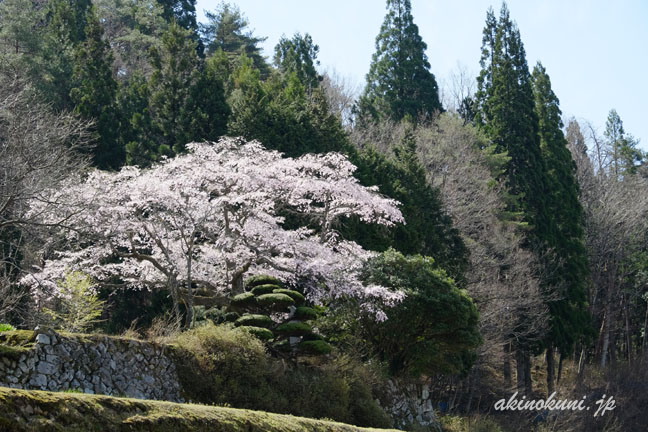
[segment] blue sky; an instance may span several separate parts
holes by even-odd
[[[648,2],[640,0],[622,0],[615,2],[596,0],[508,0],[511,17],[518,23],[531,69],[539,59],[546,68],[565,115],[590,120],[602,135],[609,109],[615,108],[624,122],[625,131],[641,139],[641,147],[648,151]],[[290,37],[294,32],[309,33],[320,47],[321,68],[335,71],[361,88],[375,48],[375,39],[386,12],[384,0],[233,0],[247,17],[255,35],[269,38],[262,45],[266,56],[271,57],[275,45],[283,34]],[[412,12],[420,33],[428,47],[427,52],[432,71],[441,85],[460,64],[477,76],[479,69],[481,35],[487,9],[492,5],[498,15],[501,2],[488,0],[451,1],[412,0]],[[219,0],[197,0],[199,20],[204,18],[203,11],[217,9]]]

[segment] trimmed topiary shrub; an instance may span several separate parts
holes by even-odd
[[[309,341],[320,340],[324,340],[324,337],[318,334],[312,332],[304,335],[303,336],[302,341]]]
[[[294,317],[297,319],[304,320],[312,320],[317,318],[318,314],[316,310],[310,307],[302,306],[300,306],[296,308],[296,309]]]
[[[268,294],[279,289],[281,289],[279,285],[273,284],[261,284],[263,285],[258,285],[252,288],[251,292],[256,296],[259,296],[264,294]]]
[[[208,319],[215,323],[219,323],[225,321],[225,318],[226,314],[224,314],[222,310],[216,307],[212,307],[212,308],[207,309],[204,314],[205,319]]]
[[[291,336],[301,336],[312,332],[311,326],[305,323],[301,322],[290,322],[283,324],[279,325],[275,330],[275,331],[284,335]]]
[[[244,292],[246,293],[239,294],[235,296],[231,299],[231,306],[238,308],[243,307],[252,306],[256,304],[256,299],[253,293],[249,292]]]
[[[229,312],[224,315],[224,320],[227,322],[233,322],[237,320],[240,316],[240,314],[236,312]]]
[[[251,326],[267,328],[272,327],[275,323],[269,316],[265,315],[257,314],[245,314],[237,319],[234,326]]]
[[[254,326],[241,326],[237,328],[239,328],[244,330],[248,332],[258,338],[262,340],[269,340],[275,337],[271,330],[265,328]]]
[[[259,305],[264,307],[268,307],[278,311],[284,310],[288,307],[294,305],[294,300],[289,296],[285,294],[279,293],[273,293],[269,294],[265,294],[255,298]],[[252,292],[248,294],[253,295]]]
[[[331,346],[326,342],[322,340],[309,340],[307,341],[303,341],[298,344],[297,348],[304,353],[309,354],[316,355],[320,355],[329,354],[332,350]]]
[[[279,279],[272,276],[266,275],[256,275],[246,279],[245,286],[249,289],[259,285],[270,284],[277,285],[282,288],[283,284]]]
[[[296,291],[287,289],[278,288],[273,291],[274,293],[278,293],[287,295],[293,299],[296,305],[300,305],[304,303],[305,301],[305,297],[300,293]]]

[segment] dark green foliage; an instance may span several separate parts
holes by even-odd
[[[257,303],[263,307],[267,307],[278,311],[285,310],[289,306],[294,305],[294,300],[289,296],[285,294],[278,294],[273,293],[269,294],[263,294],[256,298]]]
[[[91,7],[87,14],[87,21],[84,41],[78,44],[75,53],[73,80],[74,86],[70,91],[70,97],[75,106],[75,110],[81,117],[94,122],[95,146],[92,151],[93,165],[103,169],[117,169],[125,162],[125,150],[118,138],[119,117],[115,102],[117,91],[117,84],[112,75],[111,65],[113,60],[108,42],[102,40],[103,30],[97,17],[95,9]]]
[[[282,289],[277,285],[273,284],[264,284],[262,285],[257,285],[253,287],[251,291],[255,296],[259,296],[259,295],[272,293],[274,291],[278,289]]]
[[[275,47],[274,63],[282,74],[287,75],[295,74],[300,81],[306,88],[309,93],[314,88],[318,87],[320,78],[315,68],[320,63],[317,59],[317,55],[319,51],[319,46],[313,43],[312,37],[307,33],[303,36],[297,32],[292,39],[287,39],[284,35]]]
[[[376,40],[376,51],[373,55],[369,72],[366,77],[367,83],[363,94],[359,101],[359,122],[378,121],[385,119],[399,121],[407,117],[416,120],[421,117],[428,119],[437,111],[443,110],[438,95],[438,88],[435,77],[430,71],[430,64],[425,53],[427,46],[420,36],[412,17],[410,0],[387,0],[388,11]]]
[[[134,73],[126,84],[120,86],[117,103],[122,121],[120,128],[120,140],[125,145],[126,159],[126,164],[145,167],[158,159],[157,146],[153,132],[152,119],[149,107],[150,90],[146,80],[140,73]]]
[[[532,73],[536,111],[538,116],[542,155],[547,167],[546,177],[551,193],[546,197],[548,210],[552,220],[552,236],[545,238],[547,249],[546,266],[551,270],[545,278],[550,300],[547,303],[551,317],[550,330],[546,338],[564,354],[569,354],[576,342],[580,341],[583,336],[592,333],[587,305],[587,282],[589,274],[587,255],[584,244],[584,213],[579,200],[579,187],[575,178],[576,168],[562,131],[563,126],[558,99],[551,88],[551,83],[544,67],[539,62]]]
[[[107,305],[104,309],[102,317],[105,321],[100,326],[103,331],[110,334],[120,334],[129,328],[134,321],[138,328],[145,328],[149,327],[154,319],[172,310],[172,300],[167,290],[157,290],[153,291],[145,290],[122,290],[117,293],[110,289],[104,288],[99,291],[99,298],[107,301]]]
[[[251,326],[267,328],[272,327],[275,323],[269,316],[265,315],[257,314],[245,314],[237,319],[234,326]]]
[[[637,173],[638,166],[642,163],[645,156],[641,149],[637,148],[638,140],[626,133],[623,127],[623,123],[616,110],[612,109],[609,114],[606,123],[606,129],[604,133],[608,145],[611,150],[611,161],[609,170],[617,179],[622,179],[624,175],[632,175]]]
[[[227,322],[233,322],[237,320],[240,316],[240,314],[235,312],[227,312],[224,316],[224,320]]]
[[[151,57],[154,70],[150,82],[150,105],[153,127],[158,145],[157,153],[161,155],[178,153],[184,151],[184,146],[188,141],[188,122],[191,115],[187,108],[187,103],[198,63],[195,44],[189,37],[189,33],[173,22],[164,34],[162,40],[162,49],[151,49]]]
[[[285,323],[278,326],[275,330],[278,333],[290,336],[301,336],[312,332],[312,327],[306,323],[300,322],[288,322],[290,323]]]
[[[249,289],[258,285],[270,284],[275,285],[280,287],[284,284],[280,280],[272,276],[266,275],[260,274],[262,275],[256,275],[252,276],[245,281],[245,287]]]
[[[302,336],[302,341],[313,341],[324,340],[324,337],[319,334],[311,332]]]
[[[243,307],[255,305],[258,302],[254,294],[250,292],[246,292],[234,296],[231,300],[231,305],[235,307]]]
[[[221,3],[215,12],[206,11],[207,24],[201,24],[200,28],[203,42],[209,55],[213,55],[221,49],[227,56],[232,66],[242,54],[252,59],[253,67],[260,72],[260,76],[265,79],[270,73],[270,69],[265,59],[261,54],[261,49],[257,45],[266,39],[253,36],[252,31],[245,31],[248,26],[249,22],[236,5],[231,5],[227,3]]]
[[[304,320],[312,320],[317,318],[318,314],[316,310],[310,307],[304,306],[300,306],[296,308],[296,309],[294,317],[297,319]]]
[[[404,373],[413,375],[439,373],[460,373],[468,371],[476,357],[475,350],[481,342],[478,326],[478,314],[476,306],[466,292],[457,288],[444,271],[438,268],[433,259],[419,255],[407,257],[393,250],[389,250],[368,262],[363,276],[365,281],[404,291],[406,295],[403,301],[391,308],[384,309],[388,319],[377,323],[372,316],[364,318],[359,330],[378,356],[389,363],[392,373]]]
[[[304,303],[305,302],[305,298],[303,294],[299,293],[298,291],[287,289],[274,289],[274,293],[286,294],[287,295],[293,299],[295,303],[295,305],[300,305]]]
[[[285,76],[274,75],[262,83],[258,70],[254,69],[250,59],[242,57],[238,66],[232,76],[235,87],[229,99],[232,112],[228,126],[229,134],[242,136],[247,139],[256,139],[262,142],[266,148],[280,151],[291,157],[297,157],[309,152],[317,153],[346,150],[349,144],[347,136],[339,120],[331,111],[322,90],[318,88],[307,94],[306,89],[295,73]]]
[[[202,55],[204,50],[203,44],[200,38],[197,20],[196,17],[196,0],[156,0],[163,10],[162,17],[170,23],[175,23],[189,32],[189,36],[196,45],[197,54]]]
[[[405,254],[420,254],[434,257],[438,265],[446,270],[458,282],[463,282],[464,274],[468,264],[468,251],[461,238],[459,233],[452,225],[452,219],[444,210],[438,191],[427,182],[425,170],[416,153],[416,144],[411,134],[407,134],[401,143],[393,148],[394,154],[390,159],[369,145],[362,150],[351,154],[350,159],[358,168],[355,175],[364,186],[377,185],[383,194],[397,200],[401,203],[400,209],[406,222],[405,226],[401,224],[390,230],[365,224],[351,220],[342,231],[347,238],[353,239],[367,249],[383,251],[391,247]]]
[[[243,326],[237,327],[248,332],[262,341],[266,341],[274,338],[274,335],[272,331],[266,328],[256,326],[248,325]]]
[[[223,310],[217,307],[211,307],[213,308],[206,309],[204,315],[205,319],[211,320],[212,322],[216,323],[220,323],[226,321],[226,315]]]
[[[517,26],[511,20],[505,3],[498,22],[491,8],[488,13],[483,39],[481,63],[482,69],[478,79],[478,89],[475,102],[476,115],[475,122],[495,145],[497,154],[506,152],[509,158],[504,176],[510,194],[518,199],[509,201],[507,210],[512,213],[522,213],[524,222],[531,227],[531,236],[528,243],[536,246],[542,243],[551,229],[545,201],[548,192],[545,174],[545,167],[540,148],[539,128],[532,86],[531,76],[528,69],[525,52]]]
[[[309,340],[300,342],[297,346],[300,351],[304,353],[312,354],[317,355],[323,355],[331,353],[332,349],[331,345],[326,342],[322,340]]]

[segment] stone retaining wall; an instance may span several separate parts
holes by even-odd
[[[174,363],[163,346],[154,343],[96,335],[90,336],[64,336],[49,330],[45,332],[38,332],[32,348],[13,358],[6,356],[0,356],[0,386],[26,389],[60,391],[71,390],[89,393],[173,401],[181,401],[180,386]]]

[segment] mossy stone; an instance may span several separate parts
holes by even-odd
[[[296,305],[300,305],[304,303],[305,301],[305,297],[300,293],[296,291],[288,289],[278,288],[273,291],[274,293],[283,294],[287,295],[293,299]]]

